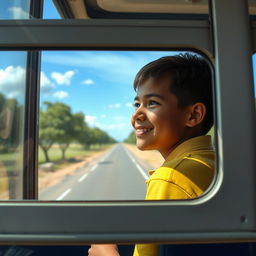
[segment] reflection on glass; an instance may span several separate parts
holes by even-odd
[[[120,51],[44,51],[42,55],[41,90],[40,97],[39,159],[39,200],[144,200],[146,193],[146,186],[145,181],[149,178],[148,171],[157,168],[163,164],[164,160],[163,156],[157,151],[140,151],[136,146],[136,139],[130,121],[134,108],[134,98],[136,94],[133,89],[134,78],[139,70],[146,64],[163,56],[174,55],[178,52]],[[192,157],[188,161],[205,166],[209,172],[207,183],[197,183],[198,195],[208,187],[212,180],[215,170],[202,162],[205,162]],[[202,177],[201,169],[197,169],[190,178],[194,179],[195,175]],[[211,157],[210,164],[214,165],[214,153],[209,149]],[[153,108],[156,104],[155,99],[147,105]],[[146,126],[136,132],[141,133],[148,131]],[[155,125],[162,122],[158,117],[157,121],[151,120]],[[188,179],[184,173],[179,175],[183,180]],[[210,140],[196,142],[211,144]],[[140,141],[137,137],[137,145],[140,149]]]
[[[0,4],[0,19],[26,19],[33,18],[29,16],[30,5],[30,0],[9,0],[7,1],[1,1]]]
[[[248,0],[249,14],[252,15],[256,15],[256,1],[254,0]]]
[[[1,59],[0,66],[0,143],[0,199],[22,199],[22,164],[23,148],[22,144],[23,138],[24,100],[25,96],[25,74],[26,52],[0,52]]]

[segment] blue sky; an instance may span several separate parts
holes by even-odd
[[[98,127],[108,132],[111,136],[120,141],[126,138],[132,129],[130,123],[130,117],[133,111],[132,105],[135,94],[132,86],[134,77],[140,68],[149,62],[163,56],[175,54],[174,52],[132,51],[42,51],[41,87],[40,100],[41,104],[45,100],[54,102],[59,101],[71,106],[73,112],[83,112],[86,118],[86,122],[92,127]],[[9,97],[16,98],[20,103],[24,103],[24,96],[26,52],[1,52],[0,65],[0,89]],[[5,13],[0,7],[0,18],[28,18],[28,0],[22,0],[19,6],[8,6],[9,1],[4,1],[1,5],[5,5]],[[59,19],[60,17],[51,0],[44,0],[44,19]],[[253,62],[255,67],[256,59],[254,55]],[[256,75],[256,69],[254,69],[254,75]]]
[[[106,131],[112,136],[118,140],[122,140],[127,137],[132,129],[130,123],[130,117],[133,111],[133,100],[135,96],[133,88],[133,79],[140,68],[149,62],[165,55],[173,54],[173,52],[153,52],[115,51],[44,51],[42,57],[42,77],[44,80],[41,85],[41,101],[47,100],[52,101],[61,101],[71,106],[74,112],[82,111],[86,115],[86,120],[91,127],[96,126]]]

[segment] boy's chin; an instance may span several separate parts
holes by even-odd
[[[137,141],[136,145],[138,149],[142,151],[149,150],[153,150],[153,149],[149,147],[150,146],[143,144],[145,143],[141,143]]]

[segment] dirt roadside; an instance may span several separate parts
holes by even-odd
[[[138,149],[135,145],[128,144],[124,144],[126,148],[132,152],[137,158],[142,160],[143,161],[147,162],[152,168],[153,169],[157,168],[162,165],[162,164],[164,161],[164,159],[159,152],[153,150],[151,151],[142,151]]]
[[[71,175],[78,169],[87,165],[98,158],[100,158],[104,153],[110,149],[110,147],[99,152],[97,152],[88,157],[88,156],[81,157],[79,163],[75,163],[61,169],[55,172],[49,172],[45,173],[41,172],[41,176],[43,173],[43,177],[39,177],[39,184],[38,183],[39,190],[42,189],[52,186],[58,183],[66,176]],[[40,170],[39,172],[39,176],[40,176]]]

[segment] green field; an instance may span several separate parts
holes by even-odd
[[[102,146],[96,145],[95,145],[89,148],[91,149],[85,149],[79,144],[71,144],[67,150],[66,151],[65,156],[67,160],[71,158],[86,156],[88,156],[96,152],[103,150],[111,145],[100,145]],[[50,159],[51,162],[61,161],[61,151],[58,145],[53,145],[49,151],[48,150],[48,155]],[[45,157],[43,152],[39,146],[39,155],[38,160],[39,164],[43,164],[45,161]]]

